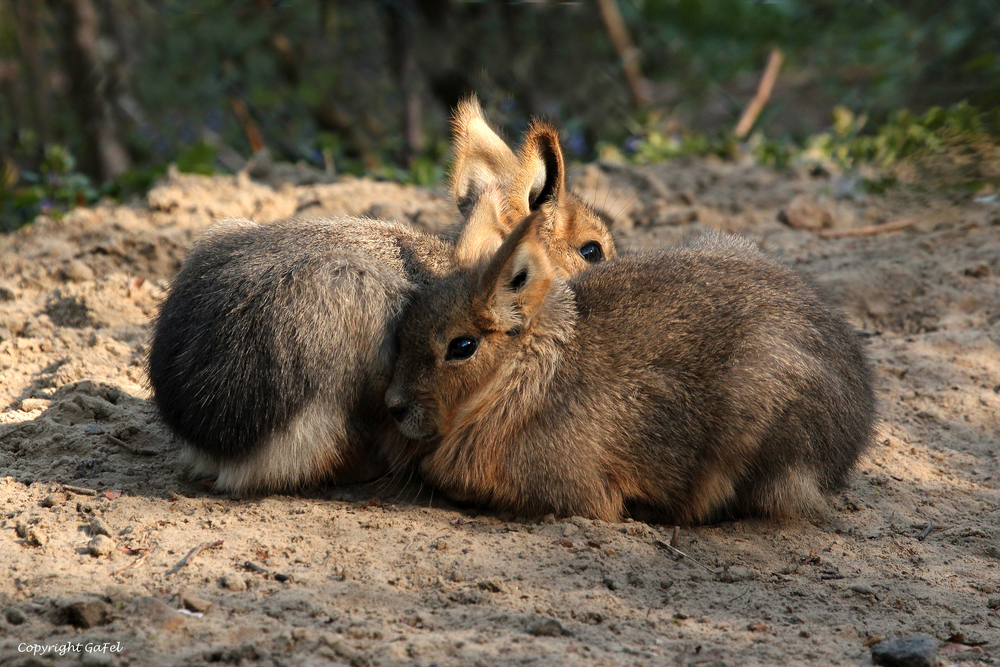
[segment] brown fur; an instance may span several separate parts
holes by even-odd
[[[548,123],[537,121],[531,126],[516,157],[503,141],[488,126],[477,101],[473,97],[459,105],[454,122],[456,152],[451,181],[451,187],[460,209],[468,218],[458,238],[456,259],[460,265],[469,266],[492,254],[520,220],[533,211],[542,210],[546,216],[539,226],[539,239],[548,250],[558,273],[565,278],[585,269],[589,264],[579,251],[590,243],[599,244],[602,259],[614,257],[617,253],[606,220],[565,187],[565,167],[557,130]]]
[[[576,243],[600,242],[602,258],[616,254],[605,221],[562,191],[563,170],[539,172],[537,163],[518,158],[487,124],[474,98],[460,105],[455,118],[456,163],[451,188],[467,221],[454,245],[399,223],[353,218],[317,221],[289,220],[266,224],[230,220],[207,232],[195,245],[176,279],[155,323],[148,366],[154,397],[164,421],[182,438],[197,473],[215,477],[218,489],[241,492],[286,490],[328,479],[344,481],[374,477],[387,467],[379,449],[399,449],[401,439],[382,401],[394,361],[393,337],[400,313],[414,292],[457,265],[473,266],[491,255],[516,224],[508,202],[524,200],[521,184],[529,174],[557,184],[535,204],[557,210],[572,210],[581,221],[573,239],[550,233],[551,261],[565,275],[587,266]],[[531,133],[521,157],[533,154]],[[557,142],[548,148],[562,160]]]
[[[870,371],[855,335],[843,319],[795,275],[737,239],[714,237],[683,249],[615,259],[564,281],[548,259],[541,211],[517,226],[486,265],[455,272],[416,296],[398,330],[399,356],[386,399],[403,435],[423,442],[411,452],[429,482],[460,499],[531,515],[550,513],[617,520],[632,510],[681,524],[738,515],[777,517],[816,510],[824,492],[841,486],[872,438],[875,413]],[[451,355],[468,339],[477,344],[468,358]]]

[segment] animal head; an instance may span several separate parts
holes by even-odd
[[[537,121],[531,126],[517,156],[488,125],[478,101],[472,97],[459,104],[453,121],[455,150],[455,160],[451,178],[451,189],[460,210],[467,221],[456,245],[456,256],[460,265],[469,266],[492,254],[523,217],[540,210],[545,214],[535,234],[548,254],[555,272],[564,277],[574,275],[587,267],[617,254],[608,221],[566,188],[565,177],[566,169],[557,131],[551,124]]]
[[[558,342],[566,341],[571,334],[576,315],[572,292],[557,272],[540,236],[545,228],[543,212],[537,210],[516,226],[488,261],[457,271],[415,295],[397,332],[399,349],[394,376],[386,396],[387,405],[405,437],[418,440],[432,441],[451,432],[480,423],[484,411],[501,416],[496,428],[502,431],[516,421],[517,401],[531,400],[531,395],[542,388]]]

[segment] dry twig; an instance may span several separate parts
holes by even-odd
[[[219,541],[203,543],[195,547],[173,567],[164,574],[170,575],[175,573],[187,565],[190,560],[197,555],[204,549],[215,548],[222,546],[224,542],[223,540],[219,540]]]
[[[159,452],[149,449],[144,449],[136,448],[116,437],[106,433],[105,437],[110,443],[115,444],[136,455],[151,456],[158,455]]]
[[[718,571],[712,569],[680,550],[661,540],[655,540],[656,545],[662,548],[668,549],[698,565],[710,573],[714,576],[719,575]]]
[[[148,557],[150,552],[149,548],[138,547],[129,549],[134,552],[143,551],[142,555],[135,561],[133,563],[114,572],[112,576],[117,576],[126,571],[140,567]]]
[[[755,96],[745,110],[735,128],[734,133],[737,138],[742,139],[749,133],[770,97],[779,71],[783,61],[783,54],[780,49],[774,48],[771,52]]]
[[[885,232],[892,232],[901,230],[916,224],[917,219],[913,218],[908,218],[882,224],[844,230],[824,230],[815,232],[819,237],[831,239],[835,238],[856,237],[860,237],[874,235]]]
[[[641,108],[647,106],[650,102],[649,83],[642,76],[639,64],[640,50],[633,45],[625,24],[615,0],[598,0],[598,5],[604,24],[618,56],[622,62],[622,66],[631,95],[635,106]]]
[[[64,484],[63,487],[64,490],[78,495],[89,496],[97,496],[98,491],[82,487],[73,486]]]

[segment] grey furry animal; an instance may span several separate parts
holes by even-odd
[[[518,157],[489,127],[477,102],[472,99],[459,107],[455,121],[457,151],[452,187],[466,221],[454,244],[396,223],[358,218],[312,221],[291,219],[265,225],[238,219],[215,227],[198,240],[176,278],[155,322],[147,367],[155,402],[164,421],[182,440],[198,474],[216,477],[217,489],[239,492],[262,492],[292,489],[324,480],[357,481],[374,477],[386,468],[383,449],[398,447],[401,438],[383,403],[394,360],[394,332],[402,309],[416,291],[456,267],[473,265],[493,252],[525,213],[545,207],[552,221],[541,233],[553,265],[566,276],[616,253],[606,221],[565,190],[565,173],[556,130],[539,122],[530,129]]]
[[[565,280],[552,270],[536,231],[543,212],[531,214],[513,231],[488,263],[449,274],[415,296],[398,329],[399,354],[386,401],[404,436],[398,458],[418,462],[425,479],[457,500],[509,510],[521,515],[574,515],[616,521],[629,513],[686,525],[736,516],[782,517],[821,508],[823,494],[842,485],[872,440],[876,411],[870,368],[855,334],[843,317],[794,274],[735,237],[713,236],[679,249],[619,257]]]

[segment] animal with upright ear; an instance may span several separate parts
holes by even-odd
[[[535,121],[529,128],[516,156],[490,128],[477,101],[473,98],[459,104],[453,124],[456,147],[456,159],[452,171],[451,188],[460,210],[468,220],[484,195],[492,198],[487,206],[489,223],[464,225],[458,237],[456,258],[459,264],[468,266],[493,253],[522,218],[532,212],[542,210],[546,215],[537,232],[558,273],[567,277],[617,254],[607,219],[585,203],[566,187],[566,169],[557,129],[549,123]]]
[[[198,240],[173,283],[154,324],[147,367],[154,400],[165,423],[181,438],[197,474],[216,478],[217,489],[239,492],[261,492],[293,489],[325,479],[352,481],[375,477],[387,467],[380,450],[401,438],[382,401],[394,363],[394,332],[402,309],[415,291],[459,265],[471,265],[490,255],[514,226],[506,202],[524,199],[527,175],[539,167],[520,158],[488,127],[478,103],[470,99],[456,115],[456,168],[451,187],[467,221],[456,244],[418,232],[408,225],[358,218],[307,221],[295,219],[263,224],[238,219],[218,225]],[[560,189],[535,204],[579,212],[575,233],[584,228],[588,238],[599,239],[606,257],[615,253],[605,222]],[[556,232],[552,233],[551,263],[570,274],[588,265],[572,238],[568,244]],[[561,183],[562,170],[543,174]]]
[[[385,402],[404,435],[397,458],[417,461],[426,481],[457,499],[529,515],[578,515],[616,522],[630,513],[677,523],[696,523],[736,516],[782,517],[821,508],[823,493],[841,487],[872,439],[875,410],[871,373],[858,339],[845,319],[800,278],[737,238],[711,237],[689,247],[617,258],[565,280],[554,267],[542,243],[545,213],[537,211],[517,225],[488,263],[449,274],[415,296],[398,329],[399,355]]]

